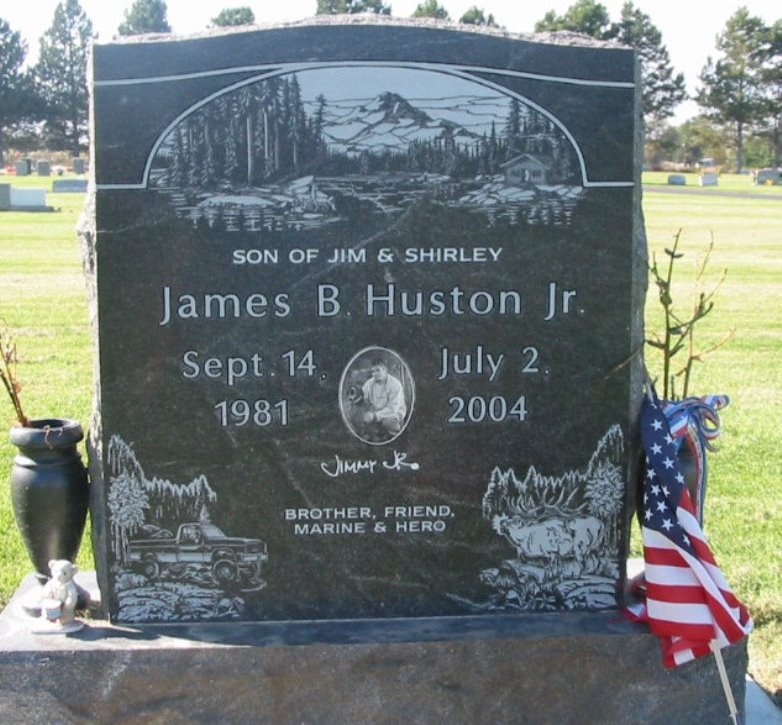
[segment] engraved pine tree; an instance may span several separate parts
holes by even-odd
[[[140,480],[126,471],[122,471],[112,478],[112,484],[107,497],[107,501],[110,514],[110,527],[112,535],[112,548],[118,560],[124,561],[129,538],[144,524],[145,512],[149,507],[149,503],[147,495],[144,491]]]
[[[113,550],[118,560],[124,561],[127,543],[140,528],[147,524],[163,528],[175,527],[180,523],[197,520],[201,516],[206,505],[216,501],[217,495],[204,475],[199,475],[186,484],[175,484],[168,480],[155,477],[147,477],[132,448],[117,435],[110,440],[108,457],[112,473],[107,497]]]
[[[589,512],[601,520],[606,527],[605,541],[616,553],[618,545],[617,527],[622,508],[624,483],[623,466],[625,447],[623,434],[618,426],[613,426],[601,441],[589,464],[587,472],[586,497]]]

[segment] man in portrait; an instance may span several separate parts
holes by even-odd
[[[363,421],[366,426],[365,430],[369,438],[375,441],[389,440],[401,431],[407,411],[407,407],[402,384],[395,376],[389,373],[387,364],[384,359],[379,358],[372,361],[370,378],[362,385],[362,395],[364,408]]]

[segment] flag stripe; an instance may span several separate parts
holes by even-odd
[[[701,587],[696,585],[684,586],[678,585],[658,584],[654,583],[647,579],[646,590],[648,599],[657,599],[661,601],[665,600],[676,603],[692,603],[707,604],[707,599]]]
[[[681,567],[660,566],[654,565],[648,565],[646,568],[646,577],[647,583],[658,584],[662,586],[670,585],[674,587],[681,586],[699,586],[699,582],[697,578],[691,570]]]
[[[645,530],[643,539],[645,554],[645,560],[647,563],[658,564],[664,566],[679,567],[686,568],[686,563],[680,553],[672,546],[670,542],[662,537],[656,531]]]
[[[685,650],[677,651],[672,655],[670,662],[667,666],[677,666],[688,662],[700,657],[707,656],[711,652],[709,645],[699,644],[701,645],[694,645]]]
[[[710,624],[695,624],[683,626],[681,622],[672,622],[656,618],[650,613],[650,629],[655,635],[668,637],[681,636],[684,632],[690,640],[699,641],[709,641],[715,638],[716,633],[714,627]]]
[[[651,618],[660,619],[685,625],[707,625],[713,628],[714,622],[709,606],[705,603],[695,603],[663,601],[647,597],[647,607]]]

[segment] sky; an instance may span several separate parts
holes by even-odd
[[[711,0],[707,4],[690,0],[635,0],[635,6],[649,15],[661,32],[676,71],[684,73],[688,91],[693,94],[698,86],[698,77],[709,55],[715,56],[715,38],[723,29],[728,18],[742,5],[769,24],[782,17],[782,6],[778,0]],[[167,0],[168,20],[174,33],[185,34],[202,31],[222,8],[246,5],[251,7],[258,23],[302,19],[314,14],[317,0]],[[519,0],[438,0],[449,12],[452,19],[457,20],[472,4],[495,16],[497,22],[511,32],[533,32],[535,23],[549,10],[562,14],[576,0],[541,0],[533,4]],[[19,30],[28,43],[28,61],[32,63],[37,55],[38,39],[50,26],[58,0],[3,0],[0,16],[8,22],[13,30]],[[133,0],[79,0],[93,24],[99,42],[109,42],[124,18],[124,11],[131,6]],[[421,0],[385,0],[391,4],[393,16],[409,17]],[[679,123],[696,114],[699,108],[693,101],[687,101],[679,106],[672,122]],[[608,10],[612,20],[618,20],[624,0],[599,0]]]

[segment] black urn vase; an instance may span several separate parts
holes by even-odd
[[[36,570],[36,575],[43,584],[49,576],[48,562],[53,559],[75,560],[79,549],[85,525],[89,499],[89,488],[86,471],[76,444],[85,437],[79,422],[66,419],[42,419],[29,421],[28,426],[11,428],[10,440],[18,449],[11,471],[11,495],[14,514],[25,546]]]

